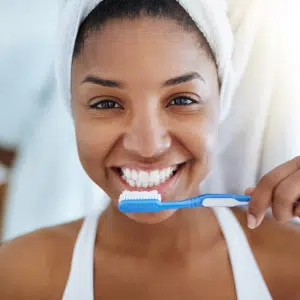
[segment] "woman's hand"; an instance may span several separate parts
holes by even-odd
[[[264,217],[267,210],[271,205],[274,218],[280,222],[287,222],[294,217],[300,217],[300,155],[274,169],[264,176],[259,182],[255,188],[248,188],[244,193],[251,195],[248,210],[248,224],[249,228],[253,229],[260,225],[264,218]]]

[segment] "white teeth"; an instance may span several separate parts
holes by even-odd
[[[142,184],[143,189],[144,188],[148,188],[148,183],[144,182]]]
[[[148,182],[149,180],[149,173],[144,171],[140,171],[138,174],[138,179],[142,182]]]
[[[134,187],[135,186],[135,182],[133,180],[129,180],[128,182],[131,187]]]
[[[159,180],[159,184],[160,184],[166,181],[168,178],[163,177],[165,178]]]
[[[125,178],[131,179],[131,173],[129,169],[126,169],[123,171],[125,176],[127,177]]]
[[[154,186],[155,185],[159,185],[161,181],[160,181],[159,177],[157,178],[153,181]],[[165,181],[164,179],[163,183]]]
[[[136,170],[132,170],[131,173],[131,178],[136,181],[138,178],[138,174]]]
[[[173,171],[173,170],[177,169],[175,168],[176,169],[169,167],[166,172],[166,176],[169,177],[172,175]]]
[[[149,172],[142,170],[131,170],[128,168],[123,168],[122,171],[124,175],[122,176],[123,180],[127,182],[131,187],[144,188],[148,188],[159,185],[163,183],[169,179],[173,174],[174,171],[177,170],[178,166],[174,166],[161,170],[154,170]]]
[[[149,178],[149,182],[154,182],[152,183],[159,181],[160,177],[160,172],[157,170],[150,172]]]
[[[161,170],[163,171],[159,172],[160,181],[164,181],[166,177],[166,175],[165,170]]]

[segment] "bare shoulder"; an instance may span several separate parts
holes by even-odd
[[[238,210],[233,210],[239,220],[245,232],[257,262],[269,288],[275,300],[276,299],[300,299],[300,290],[299,286],[300,278],[300,224],[294,223],[282,224],[274,220],[270,217],[267,217],[257,229],[253,230],[248,229],[247,224],[247,217],[245,212]]]
[[[61,299],[62,295],[68,276],[72,257],[73,249],[77,235],[82,223],[82,220],[49,228],[39,230],[29,234],[4,243],[0,247],[0,299],[6,300],[31,299]]]

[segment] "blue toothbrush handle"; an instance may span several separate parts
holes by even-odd
[[[162,209],[178,209],[183,208],[204,207],[227,207],[244,206],[248,205],[249,199],[250,201],[250,196],[246,195],[226,194],[205,194],[200,196],[181,201],[169,202],[165,202],[161,203]]]
[[[157,199],[135,199],[123,200],[119,202],[119,208],[122,212],[126,213],[141,212],[157,212],[162,210],[171,209],[176,209],[199,207],[226,207],[247,206],[251,196],[246,195],[224,194],[206,194],[200,196],[180,201],[166,202],[162,202]]]
[[[192,198],[191,201],[193,206],[192,207],[198,206],[211,207],[229,207],[244,206],[248,205],[249,199],[250,201],[250,196],[246,195],[228,194],[206,194],[198,197]]]

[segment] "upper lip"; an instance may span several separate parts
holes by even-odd
[[[115,166],[115,168],[119,168],[126,169],[126,168],[132,170],[143,170],[147,171],[152,170],[161,170],[171,167],[177,166],[182,164],[186,162],[178,162],[180,163],[158,164],[146,164],[132,163],[124,164],[117,166]]]

